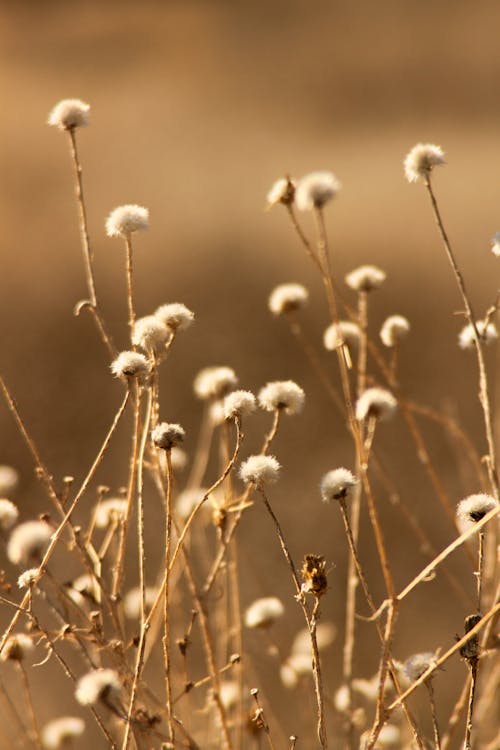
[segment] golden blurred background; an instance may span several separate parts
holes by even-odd
[[[61,98],[80,98],[91,104],[91,126],[78,133],[101,306],[119,347],[126,348],[125,280],[121,242],[105,237],[104,221],[111,208],[126,202],[149,207],[152,227],[136,241],[136,295],[139,315],[151,313],[160,303],[181,301],[196,312],[196,324],[180,338],[163,372],[164,418],[186,426],[188,451],[194,449],[201,408],[192,395],[192,378],[205,365],[226,364],[236,369],[242,387],[256,390],[268,380],[293,378],[305,388],[308,402],[302,416],[284,421],[275,449],[286,471],[273,496],[297,560],[306,552],[324,554],[333,567],[323,615],[337,623],[340,635],[325,667],[331,691],[339,685],[347,550],[338,514],[319,502],[318,481],[327,469],[353,464],[352,448],[342,421],[327,400],[283,323],[270,317],[266,298],[278,282],[304,282],[312,296],[303,321],[318,352],[328,319],[322,287],[280,207],[265,213],[265,196],[273,181],[287,172],[296,177],[316,169],[333,170],[344,186],[327,216],[337,279],[361,263],[374,263],[387,271],[388,281],[373,299],[369,329],[374,337],[387,314],[402,313],[410,319],[413,331],[401,356],[401,385],[407,395],[455,414],[480,451],[485,451],[473,357],[459,351],[455,341],[462,324],[459,296],[443,254],[423,187],[406,183],[401,164],[406,153],[418,140],[442,145],[449,163],[436,174],[436,191],[478,316],[496,299],[498,262],[490,252],[490,238],[500,227],[498,207],[500,76],[498,45],[500,7],[490,2],[385,0],[350,2],[291,0],[140,2],[2,1],[0,80],[4,104],[0,126],[2,231],[1,370],[54,477],[84,476],[121,398],[121,386],[110,377],[108,358],[88,316],[73,317],[73,305],[86,294],[67,138],[45,125],[49,110]],[[467,613],[439,577],[418,591],[401,615],[395,650],[403,659],[414,651],[450,646]],[[404,501],[412,507],[438,549],[453,538],[402,425],[397,420],[380,428],[380,449]],[[254,507],[242,527],[243,607],[257,595],[292,594],[272,529]],[[19,468],[22,477],[18,498],[24,519],[47,508],[28,456],[7,409],[1,409],[1,462]],[[379,499],[398,587],[404,585],[424,564],[418,546],[380,489]],[[457,470],[456,448],[440,431],[423,425],[444,484],[455,500],[479,489],[474,478]],[[99,480],[117,487],[126,481],[128,437],[124,429]],[[462,680],[466,669],[457,658],[448,668],[448,681],[440,697],[444,714],[456,696],[448,687]],[[377,667],[378,651],[360,646],[356,659],[357,672],[369,677]],[[290,599],[290,616],[279,635],[287,645],[302,622]],[[295,731],[281,698],[273,704],[283,736]],[[462,551],[448,565],[474,589]],[[376,560],[370,531],[364,523],[361,551]],[[248,450],[256,446],[267,423],[260,416]],[[374,589],[383,597],[377,562],[373,563]],[[48,718],[55,711],[49,695],[40,710]],[[325,365],[336,371],[332,356],[321,353]]]

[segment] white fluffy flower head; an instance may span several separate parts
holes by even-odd
[[[140,587],[134,587],[126,593],[123,599],[123,607],[125,616],[129,619],[139,619],[141,615],[141,599],[142,593]],[[146,612],[150,611],[156,599],[157,592],[155,588],[151,587],[145,587],[145,598]]]
[[[461,501],[457,506],[456,513],[459,527],[464,531],[472,527],[486,515],[494,509],[498,507],[498,503],[494,497],[483,493],[471,495]]]
[[[308,300],[309,294],[307,290],[303,285],[296,283],[288,283],[277,286],[272,292],[269,298],[268,305],[272,314],[277,316],[298,310],[305,306]]]
[[[357,484],[357,480],[352,473],[352,472],[344,468],[339,468],[330,471],[324,475],[321,481],[320,488],[321,494],[323,501],[328,503],[334,500],[346,499],[349,495],[353,487]]]
[[[325,331],[323,337],[324,347],[329,351],[334,351],[344,343],[351,349],[355,348],[359,343],[361,332],[360,328],[356,323],[349,321],[339,321],[339,323],[332,323]]]
[[[131,339],[133,345],[141,348],[146,351],[153,351],[158,353],[165,345],[171,336],[171,332],[163,322],[157,317],[153,315],[149,315],[137,319],[134,324]]]
[[[125,499],[117,497],[104,500],[97,506],[95,513],[95,524],[97,528],[105,528],[112,524],[122,523],[125,520],[127,508],[127,502]]]
[[[432,652],[423,652],[412,655],[404,663],[404,670],[406,675],[411,682],[418,680],[427,670],[430,667],[436,663],[436,655]]]
[[[78,127],[88,126],[89,120],[89,116],[90,106],[86,103],[77,99],[65,99],[56,104],[50,113],[47,121],[49,125],[54,126],[61,130],[71,130]]]
[[[239,475],[245,484],[253,483],[257,485],[270,484],[276,483],[279,477],[281,466],[275,457],[263,455],[255,455],[250,457],[240,465]]]
[[[68,748],[72,739],[83,734],[85,727],[85,721],[79,717],[65,716],[53,720],[47,723],[43,728],[41,733],[44,747],[47,750],[57,750],[60,748]]]
[[[155,426],[151,433],[152,441],[157,448],[164,450],[169,450],[183,442],[185,435],[185,431],[182,426],[176,423],[170,423],[162,422]]]
[[[16,505],[9,500],[4,498],[0,498],[0,530],[6,531],[13,527],[17,521],[19,516],[19,512]]]
[[[432,144],[424,144],[420,143],[413,147],[407,155],[404,162],[404,169],[406,178],[410,182],[415,182],[421,179],[428,179],[433,168],[445,164],[444,153],[440,146]]]
[[[7,465],[0,465],[0,497],[8,497],[16,490],[19,480],[19,475],[16,469]]]
[[[6,639],[4,647],[0,655],[0,660],[5,661],[9,660],[16,661],[22,661],[26,658],[28,654],[34,650],[34,645],[32,639],[27,635],[23,633],[16,633],[11,635]]]
[[[256,398],[252,392],[243,390],[238,390],[231,393],[225,397],[223,405],[224,415],[226,419],[233,419],[237,417],[246,417],[255,411],[256,407]]]
[[[247,628],[267,628],[274,624],[275,621],[283,616],[285,610],[281,600],[276,597],[266,597],[255,600],[246,610],[244,616],[244,623]]]
[[[122,351],[112,363],[110,367],[112,373],[115,377],[126,378],[136,377],[141,380],[149,374],[150,367],[147,359],[143,354],[133,351]]]
[[[267,204],[268,208],[271,208],[279,203],[286,205],[291,205],[294,200],[296,185],[290,178],[286,177],[287,178],[281,178],[274,182],[267,195]]]
[[[493,254],[497,257],[500,257],[500,232],[496,232],[494,236],[492,237],[491,242],[491,250]]]
[[[385,320],[380,330],[380,337],[384,345],[389,348],[397,346],[408,334],[410,330],[410,323],[406,318],[400,315],[392,315]]]
[[[39,560],[42,556],[51,539],[52,531],[51,527],[46,523],[42,521],[28,521],[17,526],[12,532],[8,541],[7,550],[7,555],[10,562],[16,565],[22,564],[26,565],[30,562]]]
[[[352,289],[359,292],[369,292],[378,288],[382,285],[386,278],[386,273],[381,269],[372,265],[364,265],[355,269],[346,275],[345,280],[347,285]]]
[[[168,328],[173,331],[182,331],[188,328],[194,321],[194,313],[182,303],[170,303],[159,306],[154,315]]]
[[[302,410],[305,399],[305,394],[302,388],[293,381],[276,381],[266,384],[260,391],[258,395],[258,400],[261,407],[267,411],[283,410],[288,415],[294,415],[298,413]]]
[[[481,341],[487,345],[498,339],[498,332],[494,323],[490,321],[487,323],[483,320],[476,321],[476,327]],[[466,350],[473,349],[475,340],[474,330],[472,324],[468,323],[461,331],[458,338],[458,343],[460,348]]]
[[[95,705],[101,698],[105,697],[110,693],[120,691],[121,685],[119,676],[117,672],[111,669],[103,669],[105,668],[91,671],[79,679],[76,687],[75,696],[77,701],[82,705]]]
[[[221,398],[225,396],[236,387],[238,380],[236,375],[233,369],[225,366],[218,366],[205,368],[198,373],[194,382],[194,391],[197,397],[203,400],[214,398]]]
[[[149,228],[149,209],[133,204],[116,207],[109,215],[106,221],[106,232],[109,237],[117,237],[128,238],[133,232],[145,230]]]
[[[297,207],[302,211],[310,211],[314,209],[321,209],[328,202],[334,198],[341,187],[341,185],[337,178],[330,172],[324,171],[319,171],[308,174],[301,179],[296,190],[295,199]]]
[[[20,589],[29,588],[33,586],[38,576],[39,572],[39,568],[30,568],[22,573],[18,578],[17,584]]]
[[[362,421],[368,418],[375,418],[381,420],[389,419],[394,413],[397,407],[397,401],[393,395],[385,389],[374,387],[368,389],[361,395],[356,404],[356,417],[358,421]]]

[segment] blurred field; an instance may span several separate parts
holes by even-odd
[[[483,445],[474,360],[457,349],[459,299],[443,255],[423,189],[405,183],[401,166],[405,154],[418,140],[440,143],[449,161],[436,177],[436,190],[479,316],[496,298],[498,262],[489,251],[489,239],[498,229],[499,120],[500,116],[498,34],[500,7],[488,2],[307,2],[303,0],[236,2],[5,2],[1,2],[0,79],[4,102],[0,131],[2,277],[0,303],[1,369],[54,476],[83,474],[107,428],[122,390],[109,374],[107,356],[87,317],[73,318],[72,307],[86,295],[66,138],[44,125],[49,109],[61,98],[78,97],[92,104],[92,125],[80,137],[99,296],[118,345],[126,346],[125,282],[121,244],[104,236],[104,218],[115,205],[135,202],[150,207],[151,229],[137,241],[136,268],[138,312],[146,315],[163,302],[182,301],[196,312],[198,322],[180,341],[162,376],[171,412],[162,416],[185,425],[192,450],[200,411],[191,392],[192,377],[205,365],[228,364],[237,370],[243,387],[257,389],[268,380],[294,378],[305,387],[308,399],[303,416],[285,423],[275,449],[287,471],[275,497],[297,559],[314,550],[335,565],[324,613],[342,629],[346,552],[338,515],[320,505],[317,486],[324,470],[352,462],[351,445],[339,416],[325,404],[321,389],[283,324],[270,318],[265,301],[274,284],[300,280],[311,289],[312,301],[304,320],[318,349],[328,319],[321,286],[280,209],[265,213],[265,195],[273,180],[287,172],[297,176],[314,169],[332,169],[343,183],[343,191],[327,216],[338,278],[361,263],[374,263],[386,269],[389,280],[373,301],[372,334],[388,314],[401,313],[410,318],[413,333],[401,359],[403,391],[434,406],[448,405],[482,452]],[[382,449],[403,497],[414,508],[438,548],[451,538],[401,425],[383,427]],[[414,607],[400,618],[401,650],[409,638],[417,651],[451,644],[465,614],[457,603],[444,600],[440,578],[414,596]],[[276,573],[276,592],[286,596],[289,584],[271,528],[254,544],[262,519],[254,508],[241,534],[245,575],[242,597],[246,605]],[[45,509],[45,501],[9,414],[1,409],[0,463],[14,464],[23,473],[19,499],[25,516]],[[422,556],[381,492],[382,513],[390,526],[389,551],[401,586],[421,567]],[[478,489],[457,473],[454,447],[432,428],[426,432],[445,485],[456,500]],[[121,451],[128,441],[125,431],[100,481],[127,474]],[[338,686],[341,638],[326,669],[332,685]],[[281,705],[274,705],[285,734],[295,730]],[[366,651],[356,657],[374,672],[379,654]],[[462,576],[464,555],[460,551],[449,566]],[[448,670],[460,680],[465,668],[456,661]],[[371,531],[365,526],[366,556],[372,551]],[[292,613],[293,628],[300,627],[299,613]],[[440,696],[448,709],[452,698]],[[436,592],[430,609],[430,587]],[[281,633],[288,643],[292,630]]]

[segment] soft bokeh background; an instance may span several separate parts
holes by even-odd
[[[304,319],[311,340],[318,349],[328,320],[321,285],[280,209],[264,212],[266,191],[285,172],[298,176],[315,169],[332,169],[344,185],[327,216],[338,280],[360,263],[374,263],[386,269],[389,280],[373,300],[371,328],[374,337],[383,318],[398,311],[411,319],[412,335],[402,354],[401,381],[405,392],[432,406],[445,406],[458,417],[480,451],[484,451],[473,358],[457,350],[459,298],[441,249],[423,187],[406,184],[402,171],[403,156],[418,140],[441,144],[449,162],[436,176],[436,189],[478,316],[495,300],[499,264],[489,251],[490,238],[498,228],[499,108],[498,6],[488,2],[327,1],[180,2],[1,2],[0,76],[4,105],[0,126],[2,246],[1,309],[2,371],[54,477],[84,474],[120,400],[121,387],[109,377],[107,355],[87,317],[73,318],[72,307],[86,294],[66,137],[44,125],[49,109],[61,98],[78,97],[92,104],[92,125],[79,135],[99,294],[105,315],[120,347],[126,347],[125,283],[122,244],[104,236],[104,218],[115,205],[138,202],[151,210],[151,230],[137,239],[136,280],[138,314],[151,313],[161,302],[182,301],[196,312],[196,325],[181,338],[164,372],[165,419],[181,422],[188,431],[187,449],[193,449],[200,411],[190,389],[193,376],[203,365],[226,364],[236,368],[243,387],[257,389],[268,380],[294,378],[307,390],[307,407],[301,417],[285,421],[275,449],[286,470],[274,498],[297,558],[310,551],[324,554],[334,567],[324,613],[342,629],[346,546],[335,509],[320,506],[317,487],[322,472],[339,465],[353,466],[352,449],[342,421],[330,406],[283,323],[272,319],[265,303],[274,284],[298,280],[309,286],[312,300]],[[467,614],[439,578],[417,593],[402,616],[395,650],[404,658],[411,652],[449,646]],[[412,506],[438,548],[452,538],[406,434],[398,422],[383,427],[381,450],[404,500]],[[272,530],[254,508],[241,532],[244,565],[243,605],[262,594],[291,593]],[[18,499],[26,517],[47,507],[26,451],[5,408],[1,413],[0,462],[14,465],[23,473]],[[380,498],[396,580],[402,586],[423,564],[418,548],[381,491]],[[475,480],[456,471],[455,448],[441,433],[426,428],[434,459],[454,500],[478,489]],[[126,480],[125,430],[100,480],[117,487]],[[377,650],[359,648],[356,669],[366,677],[376,669]],[[339,682],[342,633],[326,667],[332,690]],[[283,696],[272,699],[284,735],[298,730],[279,704]],[[280,634],[287,645],[301,620],[289,598],[290,620]],[[460,552],[449,564],[472,587],[472,580]],[[368,560],[373,551],[369,529],[365,526],[362,546]],[[456,660],[447,673],[460,681],[466,669]],[[44,719],[54,715],[56,699],[39,707]],[[454,697],[446,686],[441,697],[444,715]],[[263,420],[251,439],[256,446]]]

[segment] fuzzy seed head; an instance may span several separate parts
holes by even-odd
[[[174,446],[171,451],[171,463],[173,471],[182,471],[187,466],[188,460],[188,456],[186,452],[182,449],[176,446]]]
[[[300,180],[296,190],[295,199],[298,209],[302,211],[311,211],[314,209],[321,209],[327,203],[334,198],[341,187],[341,185],[337,178],[330,172],[324,171],[310,173]]]
[[[258,395],[259,404],[264,410],[269,411],[282,410],[288,415],[294,415],[298,413],[302,410],[305,399],[305,394],[302,388],[293,381],[276,381],[268,383],[260,391]]]
[[[149,373],[150,367],[147,359],[143,354],[133,351],[123,351],[118,356],[111,364],[111,372],[115,377],[119,377],[123,379],[136,377],[140,380],[144,379]]]
[[[79,717],[66,716],[48,722],[43,728],[41,733],[43,745],[46,750],[57,750],[60,748],[68,748],[73,738],[80,736],[85,731],[85,722]]]
[[[334,624],[330,622],[322,622],[318,624],[316,631],[317,644],[320,651],[324,650],[330,647],[336,638],[337,630]],[[291,650],[291,654],[306,654],[310,656],[311,652],[311,648],[310,633],[308,628],[302,628],[296,635],[293,642]]]
[[[500,232],[496,232],[494,236],[492,237],[491,242],[491,250],[493,254],[497,257],[500,257]]]
[[[235,681],[224,681],[220,683],[220,688],[219,692],[221,703],[226,710],[229,710],[238,704],[240,693],[239,684]]]
[[[172,331],[182,331],[187,329],[194,321],[194,313],[182,303],[173,303],[160,306],[155,312],[155,316],[168,328]]]
[[[344,343],[351,349],[354,349],[358,346],[361,334],[361,330],[357,324],[349,321],[339,321],[339,323],[333,323],[324,331],[323,341],[325,348],[329,351],[334,351]]]
[[[149,214],[148,209],[137,205],[124,205],[116,208],[110,213],[106,221],[106,232],[109,237],[116,237],[129,238],[132,233],[149,229]]]
[[[408,679],[412,682],[418,680],[427,669],[436,663],[436,655],[432,652],[424,652],[411,655],[404,663],[404,670]]]
[[[262,455],[255,455],[250,457],[241,464],[239,474],[240,477],[245,484],[253,483],[258,486],[266,484],[272,484],[278,481],[281,466],[275,457]]]
[[[277,620],[283,616],[284,612],[284,607],[280,599],[276,597],[266,597],[255,600],[247,609],[244,615],[244,623],[247,628],[269,628]]]
[[[0,661],[23,661],[34,649],[34,645],[32,639],[27,635],[23,633],[17,633],[11,635],[7,638],[3,649],[0,655]]]
[[[40,560],[51,539],[52,530],[48,524],[42,521],[28,521],[17,526],[12,532],[8,541],[7,548],[7,555],[10,562],[16,565],[22,564],[26,565],[31,562]]]
[[[19,480],[19,475],[16,469],[10,466],[4,465],[0,465],[0,497],[9,497],[17,488]]]
[[[127,510],[127,500],[120,498],[109,498],[102,501],[97,507],[95,513],[95,524],[97,528],[105,528],[111,525],[123,523],[125,519]]]
[[[498,336],[498,332],[494,323],[490,321],[487,323],[483,320],[476,321],[476,327],[481,341],[487,345],[497,340]],[[459,348],[466,350],[474,349],[475,339],[474,330],[472,324],[467,324],[462,330],[459,335],[458,340]]]
[[[363,421],[371,417],[373,417],[379,420],[384,420],[390,418],[394,413],[397,408],[397,401],[393,395],[387,390],[377,387],[367,389],[356,402],[356,420]]]
[[[82,705],[94,705],[103,697],[111,693],[120,691],[121,685],[119,675],[115,670],[102,668],[87,673],[78,680],[75,693],[76,700]]]
[[[498,507],[498,503],[494,497],[483,493],[478,493],[467,497],[458,503],[456,511],[457,520],[460,528],[464,531],[472,527],[493,509]]]
[[[312,671],[312,657],[310,653],[292,653],[281,666],[280,671],[280,677],[285,687],[289,689],[295,688],[301,676],[310,674]]]
[[[268,305],[272,314],[277,316],[295,311],[304,307],[307,303],[309,294],[306,288],[300,284],[294,283],[278,285],[272,292],[269,298]]]
[[[238,379],[233,369],[225,366],[217,366],[215,367],[209,367],[202,370],[198,373],[194,381],[194,391],[197,397],[203,400],[214,398],[221,398],[225,396],[238,385]]]
[[[57,103],[50,113],[47,121],[49,125],[54,126],[61,130],[72,130],[78,127],[83,127],[89,125],[89,116],[90,106],[82,101],[77,99],[66,99]]]
[[[433,167],[445,164],[444,153],[441,147],[433,144],[424,144],[420,143],[413,147],[407,155],[404,162],[404,169],[406,178],[410,182],[415,182],[429,177]]]
[[[333,500],[342,500],[347,498],[358,481],[350,471],[344,468],[339,468],[330,471],[323,476],[320,486],[321,496],[324,502],[329,503]]]
[[[131,339],[133,345],[139,347],[148,352],[151,351],[157,353],[162,349],[170,338],[171,333],[164,323],[162,323],[156,316],[150,315],[135,320]]]
[[[207,493],[207,488],[194,488],[185,490],[178,495],[175,503],[176,513],[182,521],[186,520],[194,509]]]
[[[345,280],[348,286],[355,291],[360,292],[369,292],[378,288],[382,285],[386,278],[386,273],[378,267],[371,265],[364,265],[355,269],[346,275]]]
[[[400,315],[392,315],[385,320],[380,330],[380,337],[384,345],[389,348],[397,346],[408,334],[410,330],[410,323],[406,318]]]
[[[1,497],[0,502],[0,530],[6,531],[12,528],[18,520],[19,514],[17,506],[9,500]]]
[[[17,584],[20,589],[31,588],[34,584],[38,576],[39,572],[39,568],[30,568],[22,573],[18,578]]]
[[[141,587],[134,587],[125,594],[123,601],[123,605],[125,616],[129,619],[139,619],[141,615]],[[146,587],[145,592],[145,604],[146,612],[148,614],[155,601],[157,593],[156,589],[150,587]]]
[[[254,412],[256,408],[256,399],[253,393],[249,391],[237,390],[225,397],[223,407],[225,419],[234,419],[238,417],[242,418],[247,416]]]
[[[185,435],[184,429],[178,424],[162,422],[157,425],[153,430],[151,435],[153,443],[158,449],[169,450],[183,442]]]
[[[289,177],[278,179],[272,186],[267,195],[267,205],[269,209],[280,203],[284,205],[291,205],[294,201],[296,187],[294,182]]]

